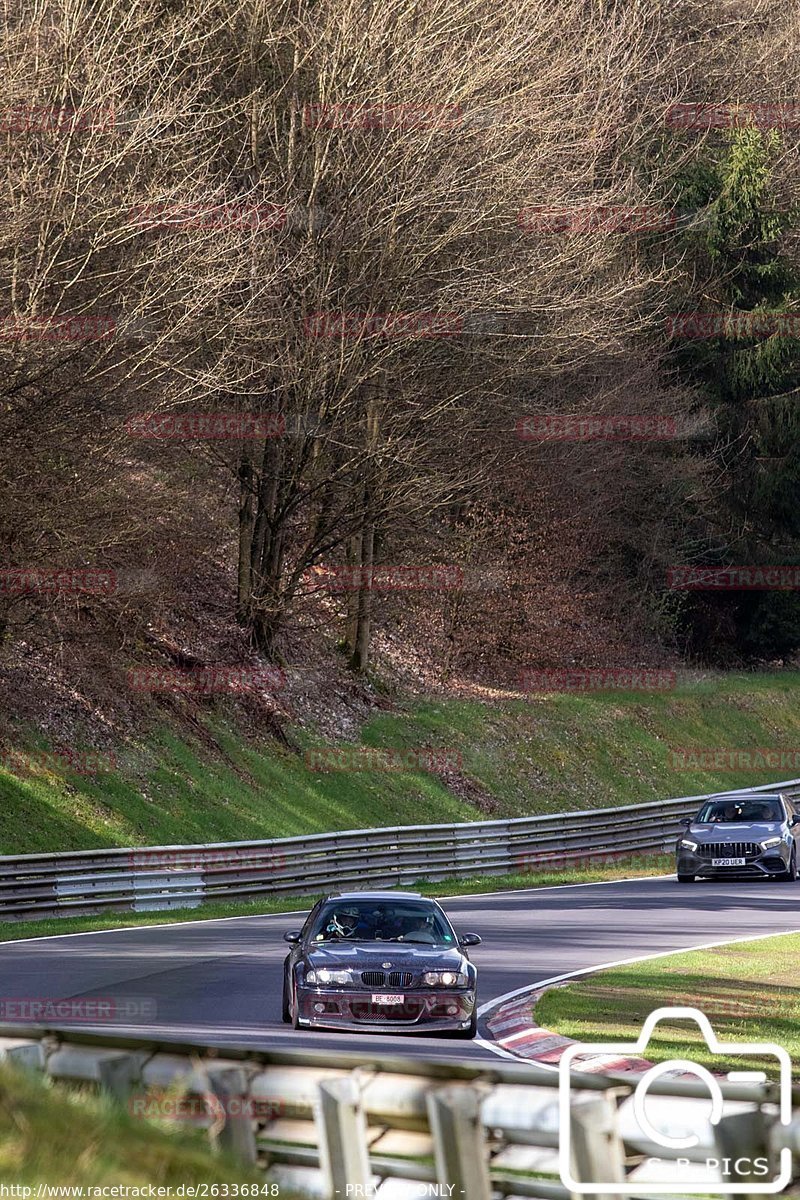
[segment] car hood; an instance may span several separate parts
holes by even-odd
[[[711,841],[719,843],[749,841],[761,841],[771,837],[782,835],[784,831],[784,824],[777,822],[742,822],[720,824],[716,823],[692,824],[687,831],[696,838],[702,841]]]
[[[407,943],[338,942],[333,944],[308,946],[305,953],[308,963],[315,968],[350,968],[360,970],[403,969],[413,965],[421,969],[448,969],[458,971],[465,958],[457,947],[453,948]]]

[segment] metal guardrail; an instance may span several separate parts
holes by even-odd
[[[154,911],[193,907],[214,899],[244,899],[266,895],[308,895],[336,888],[412,886],[418,882],[514,873],[596,859],[671,851],[684,818],[694,813],[706,795],[603,809],[504,820],[381,828],[246,842],[115,849],[0,857],[0,920],[115,911]],[[800,779],[748,790],[800,794]]]
[[[112,1095],[135,1116],[177,1119],[205,1127],[214,1143],[265,1175],[281,1192],[337,1200],[375,1196],[382,1200],[443,1196],[458,1200],[494,1200],[497,1196],[577,1200],[558,1178],[558,1143],[568,1130],[572,1173],[582,1183],[625,1183],[645,1198],[653,1179],[653,1158],[661,1163],[657,1176],[681,1194],[677,1159],[701,1165],[710,1156],[742,1163],[741,1155],[767,1159],[773,1167],[789,1149],[794,1170],[800,1150],[800,1118],[783,1125],[778,1120],[779,1085],[771,1082],[720,1083],[729,1111],[715,1127],[708,1124],[708,1090],[701,1080],[662,1077],[653,1081],[648,1104],[678,1106],[685,1122],[687,1105],[696,1107],[698,1144],[689,1150],[665,1150],[625,1119],[638,1078],[629,1074],[573,1073],[565,1121],[560,1119],[558,1074],[535,1065],[492,1062],[466,1066],[398,1056],[226,1048],[71,1031],[21,1027],[0,1024],[0,1061],[42,1071],[55,1080],[94,1085]],[[715,1183],[705,1165],[706,1194],[728,1191],[736,1171]]]

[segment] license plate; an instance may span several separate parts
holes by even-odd
[[[404,994],[389,994],[381,993],[379,994],[372,994],[372,1004],[397,1005],[404,1003]]]
[[[718,858],[716,859],[712,859],[712,867],[740,867],[746,865],[746,858]]]

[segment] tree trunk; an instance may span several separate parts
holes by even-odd
[[[269,528],[260,564],[257,572],[253,600],[253,633],[255,642],[259,650],[268,657],[273,657],[283,614],[281,590],[284,560],[284,543],[282,530]]]
[[[354,587],[346,593],[347,615],[346,621],[345,644],[347,650],[351,656],[355,653],[357,642],[360,584],[358,588]],[[361,566],[362,561],[363,529],[347,540],[346,551],[346,561],[348,569],[354,579]]]
[[[281,446],[268,438],[265,442],[257,491],[258,502],[251,548],[251,565],[255,589],[258,585],[258,575],[262,568],[262,563],[269,558],[273,527],[276,516],[279,485],[283,461]]]
[[[361,560],[362,576],[357,594],[357,615],[353,654],[350,661],[351,669],[361,674],[365,673],[368,665],[370,644],[373,594],[372,577],[374,542],[374,525],[367,501],[365,519],[361,535]]]
[[[249,620],[251,603],[252,581],[251,557],[255,518],[255,501],[254,478],[249,446],[245,442],[241,455],[238,474],[239,482],[239,537],[237,598],[236,617],[238,622],[244,624]]]

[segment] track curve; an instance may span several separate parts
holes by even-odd
[[[218,1045],[249,1045],[263,1049],[344,1049],[367,1053],[400,1053],[471,1061],[492,1056],[492,1047],[480,1037],[471,1044],[428,1035],[380,1035],[290,1030],[280,1019],[281,971],[286,949],[281,933],[298,924],[297,915],[281,914],[42,938],[0,944],[0,1020],[8,1021],[8,1000],[101,998],[119,1002],[143,1001],[139,1018],[105,1023],[80,1021],[81,1028]],[[673,876],[494,893],[442,900],[458,932],[478,932],[484,943],[471,954],[479,970],[479,1003],[485,1010],[492,1000],[570,971],[602,965],[616,959],[689,948],[734,937],[800,930],[800,887],[765,883],[699,883],[692,887],[678,886]]]

